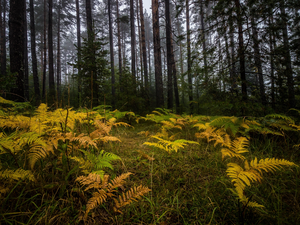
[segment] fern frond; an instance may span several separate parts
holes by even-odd
[[[154,161],[156,159],[150,156],[144,152],[140,150],[138,150],[136,151],[139,152],[140,156],[141,154],[141,157],[150,161]]]
[[[274,171],[283,167],[281,166],[299,166],[294,163],[287,160],[283,159],[270,158],[262,159],[258,162],[257,158],[256,158],[250,162],[250,164],[251,168],[252,168],[259,171],[261,173],[263,172],[261,171],[270,172],[276,172]]]
[[[294,120],[287,116],[279,114],[269,114],[265,116],[265,118],[269,118],[278,119],[285,121],[289,124],[295,124]]]
[[[117,212],[122,213],[120,210],[120,208],[130,204],[134,201],[136,201],[146,194],[152,190],[147,187],[145,187],[141,185],[140,186],[131,188],[131,189],[121,195],[120,194],[118,198],[113,198],[113,199],[115,203],[114,211]]]
[[[222,155],[222,159],[223,159],[227,156],[232,157],[236,157],[244,160],[246,158],[241,154],[248,152],[247,147],[248,149],[249,144],[249,140],[246,140],[248,139],[244,137],[241,137],[237,138],[230,143],[227,143],[226,148],[222,148],[221,151]]]
[[[106,136],[98,139],[105,143],[109,142],[110,141],[117,142],[115,141],[120,142],[122,141],[118,138],[113,136]]]
[[[115,191],[113,190],[119,187],[122,187],[124,185],[125,181],[125,179],[126,179],[133,173],[128,172],[126,173],[124,173],[112,180],[108,185],[109,191]]]
[[[20,168],[16,170],[11,170],[7,169],[3,171],[0,171],[0,177],[6,179],[14,180],[17,181],[23,179],[29,179],[27,180],[35,182],[36,180],[33,174],[30,170],[24,170]]]

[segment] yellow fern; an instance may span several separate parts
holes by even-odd
[[[229,137],[227,137],[226,142],[225,140],[224,145],[225,147],[221,149],[222,157],[223,160],[226,156],[231,157],[236,157],[244,160],[246,158],[241,154],[248,152],[247,148],[249,145],[249,141],[247,138],[243,137],[236,138],[236,139],[231,142],[230,141]]]

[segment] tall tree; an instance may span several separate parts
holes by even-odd
[[[33,77],[34,85],[34,89],[36,102],[39,103],[40,99],[40,93],[39,80],[37,66],[36,46],[35,29],[34,9],[34,7],[33,0],[30,0],[30,27],[31,33],[30,31],[31,37],[31,46],[32,64]]]
[[[134,11],[134,0],[130,0],[130,15],[131,39],[131,70],[133,78],[134,84],[136,81],[136,69],[135,71],[136,63],[135,57],[136,49],[135,30],[135,26]]]
[[[57,68],[56,77],[56,84],[57,104],[59,104],[61,97],[61,91],[60,93],[61,87],[61,52],[60,39],[61,25],[60,27],[61,19],[61,0],[58,1],[58,6],[57,25],[57,53],[56,60],[57,58],[56,70]]]
[[[290,47],[288,33],[287,20],[288,22],[288,16],[285,9],[285,4],[284,0],[280,0],[280,7],[282,24],[282,28],[283,46],[284,46],[283,51],[284,64],[286,68],[285,71],[285,75],[287,79],[288,96],[289,106],[292,109],[295,105],[295,97],[294,86],[293,71],[291,62]]]
[[[140,13],[141,27],[142,45],[143,63],[144,74],[145,80],[145,84],[146,92],[149,93],[148,73],[147,62],[146,42],[145,37],[145,24],[144,20],[143,5],[143,1],[141,0],[139,0],[140,4],[139,6],[140,8]]]
[[[43,60],[44,60],[43,65],[43,70],[42,87],[42,96],[46,101],[47,103],[46,96],[46,77],[47,59],[47,36],[46,38],[47,32],[47,28],[46,30],[47,24],[46,16],[47,14],[47,8],[46,3],[47,5],[47,0],[44,0],[44,20],[43,37],[43,46],[44,50],[43,51],[44,55]]]
[[[6,40],[6,0],[3,0],[3,3],[1,0],[1,6],[3,6],[2,10],[0,10],[0,12],[1,14],[3,10],[3,17],[0,15],[1,18],[3,18],[1,24],[2,25],[1,28],[0,33],[1,31],[0,47],[1,45],[1,68],[0,73],[4,78],[6,75]]]
[[[26,101],[29,101],[29,84],[28,59],[28,43],[27,26],[27,1],[23,1],[25,13],[24,14],[23,28],[24,30],[24,94]]]
[[[114,63],[114,56],[113,39],[113,28],[112,26],[111,3],[112,2],[108,1],[108,7],[109,25],[109,33],[110,49],[110,53],[111,71],[111,86],[112,84],[111,91],[112,95],[111,102],[113,109],[115,108],[115,80]]]
[[[20,101],[24,101],[24,41],[25,37],[24,30],[24,18],[25,10],[23,0],[10,0],[9,23],[9,38],[10,46],[10,69],[11,73],[15,74],[16,80],[16,85],[11,91],[13,95],[11,98]]]
[[[81,52],[80,54],[81,48],[81,36],[80,21],[79,4],[79,0],[76,0],[75,5],[76,3],[76,16],[77,34],[77,61],[80,62],[81,60]],[[81,69],[79,66],[78,71],[78,99],[79,107],[81,107],[81,96],[82,98],[81,90]]]
[[[171,45],[171,28],[170,9],[170,4],[169,0],[165,0],[165,10],[166,30],[166,37],[167,57],[167,74],[168,78],[167,87],[167,103],[168,109],[172,109],[173,107],[173,71]]]
[[[164,98],[163,89],[162,72],[161,51],[160,39],[159,20],[159,5],[158,0],[152,0],[152,9],[153,29],[153,33],[154,51],[154,55],[155,73],[155,77],[156,97],[156,106],[159,107],[164,107]]]
[[[187,41],[187,68],[188,78],[189,92],[190,110],[191,114],[193,111],[192,103],[191,103],[193,100],[193,92],[191,68],[191,49],[190,32],[191,34],[190,27],[190,23],[189,6],[189,0],[186,0],[186,23]]]
[[[53,0],[48,0],[49,11],[48,12],[48,55],[49,61],[48,59],[49,65],[49,101],[52,103],[54,103],[55,99],[55,84],[54,75],[53,56],[53,38],[52,27],[53,21],[52,17],[53,11],[52,13],[53,7]]]
[[[122,53],[121,38],[120,25],[119,8],[119,0],[117,0],[116,3],[117,22],[118,45],[118,53],[119,69],[119,84],[122,84],[123,73],[122,68]],[[123,92],[123,87],[124,86],[120,85],[120,92]]]

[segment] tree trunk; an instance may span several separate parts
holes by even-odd
[[[164,98],[163,89],[162,72],[161,51],[160,41],[159,20],[158,0],[152,0],[152,9],[153,29],[153,35],[154,49],[155,77],[156,97],[156,106],[159,107],[164,107]]]
[[[80,34],[81,36],[80,21],[79,4],[79,0],[76,0],[75,5],[76,3],[76,13],[77,31],[77,50],[78,48],[77,57],[78,62],[82,61],[81,60],[81,39]],[[81,69],[79,66],[78,71],[78,103],[80,108],[81,106],[81,95],[82,97],[81,91],[82,93],[81,86]]]
[[[170,11],[170,4],[169,0],[165,0],[165,9],[166,29],[166,37],[167,57],[167,75],[168,79],[167,86],[167,105],[168,109],[173,109],[173,73],[172,62],[171,43],[171,30]]]
[[[47,22],[46,19],[47,9],[46,4],[46,0],[44,0],[44,33],[43,31],[44,39],[44,56],[43,71],[42,88],[42,96],[45,101],[46,99],[46,103],[47,103],[46,96],[46,75],[47,59],[47,50],[46,29]]]
[[[274,45],[275,41],[274,40],[273,30],[272,32],[270,28],[269,38],[270,52],[270,66],[271,72],[270,70],[271,82],[271,105],[274,110],[275,108],[275,85],[274,68],[274,53],[273,51],[275,46]],[[273,18],[272,15],[269,19],[269,26],[271,29],[271,25],[273,24]]]
[[[147,95],[149,94],[149,85],[148,76],[147,59],[146,45],[145,34],[145,26],[143,10],[143,1],[141,0],[139,0],[140,4],[140,14],[141,26],[142,46],[143,64],[144,73],[145,83],[145,87]]]
[[[57,69],[56,67],[57,71],[57,104],[59,104],[61,97],[61,78],[61,64],[60,43],[60,22],[61,4],[61,0],[59,0],[58,5],[58,11],[57,32]]]
[[[0,42],[1,48],[1,70],[0,72],[3,77],[6,77],[6,66],[7,62],[6,57],[6,0],[4,0],[3,3],[3,11],[2,28],[0,32],[1,32],[1,44]],[[0,16],[1,18],[1,14]]]
[[[123,85],[122,81],[123,77],[122,72],[122,56],[121,39],[120,26],[119,9],[119,2],[118,0],[116,1],[117,7],[117,25],[118,41],[118,52],[119,68],[119,81],[120,91],[122,94],[123,90]]]
[[[29,101],[29,82],[28,65],[28,43],[27,26],[27,5],[27,1],[23,1],[25,13],[24,14],[23,28],[24,30],[24,92],[25,100],[28,101]]]
[[[283,50],[284,64],[286,67],[285,71],[285,75],[287,78],[288,95],[289,107],[291,108],[295,107],[295,100],[294,85],[293,72],[291,63],[290,48],[288,37],[287,20],[287,15],[285,11],[285,8],[284,1],[282,0],[280,2],[280,8],[282,20],[283,43],[284,47]]]
[[[237,15],[238,31],[239,50],[238,51],[239,55],[240,71],[242,86],[242,101],[246,102],[248,97],[247,94],[246,74],[245,71],[245,53],[243,35],[243,22],[241,12],[241,8],[239,0],[235,0],[236,11]]]
[[[203,52],[204,66],[205,82],[206,87],[208,87],[208,67],[207,62],[206,47],[206,43],[205,30],[204,19],[203,4],[201,0],[200,5],[200,10],[201,30],[202,46]]]
[[[192,82],[191,65],[191,55],[190,38],[190,29],[189,6],[189,0],[186,0],[186,21],[187,39],[187,59],[188,67],[187,65],[188,75],[189,95],[190,113],[193,113],[193,102],[192,104],[193,98],[193,91]]]
[[[111,82],[112,88],[111,90],[112,96],[111,100],[112,108],[115,109],[115,80],[114,63],[113,39],[113,35],[112,21],[111,14],[111,5],[109,0],[108,2],[108,7],[109,25],[109,34],[110,48],[110,52],[111,70]]]
[[[34,84],[34,88],[36,104],[37,106],[40,101],[40,93],[39,80],[37,66],[36,46],[35,29],[34,9],[33,1],[34,0],[30,0],[30,19],[31,37],[31,46],[32,64],[33,78]]]
[[[53,56],[53,44],[52,25],[53,21],[52,18],[53,0],[49,0],[48,25],[48,44],[49,70],[49,101],[50,103],[54,103],[55,101],[55,84],[54,75]]]
[[[16,78],[16,85],[11,91],[13,95],[11,99],[19,101],[24,101],[24,42],[25,38],[24,29],[24,24],[25,10],[23,2],[15,0],[10,0],[9,26],[9,30],[10,52],[10,72],[14,74]]]
[[[255,65],[256,65],[259,78],[260,96],[262,104],[265,105],[267,104],[265,93],[265,86],[263,76],[261,58],[259,47],[259,42],[258,37],[257,26],[254,20],[254,16],[251,16],[251,21],[253,37],[253,41],[254,55]]]
[[[135,70],[136,64],[135,56],[136,50],[135,31],[135,27],[134,12],[134,0],[130,0],[130,18],[131,36],[131,69],[133,81],[134,84],[136,84],[136,68]]]

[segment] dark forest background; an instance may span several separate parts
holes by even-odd
[[[41,1],[29,0],[0,0],[0,62],[0,89],[2,97],[17,101],[29,101],[36,106],[43,102],[54,108],[67,106],[91,108],[102,105],[111,109],[130,110],[143,114],[157,107],[169,109],[177,113],[191,113],[217,115],[264,115],[271,112],[286,112],[291,108],[299,108],[300,22],[300,2],[295,0],[270,0],[266,1],[254,0],[215,1],[183,0],[152,0],[151,13],[144,9],[142,0],[45,0]]]

